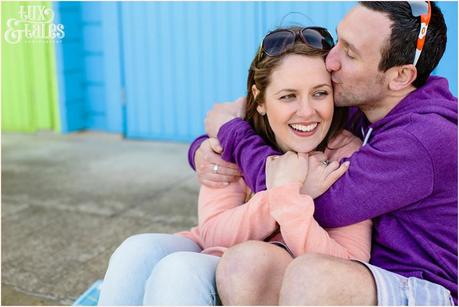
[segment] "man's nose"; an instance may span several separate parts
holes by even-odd
[[[340,65],[338,57],[337,50],[338,46],[336,46],[331,49],[326,58],[326,63],[325,61],[326,67],[326,68],[330,73],[336,71],[337,71],[340,69]]]

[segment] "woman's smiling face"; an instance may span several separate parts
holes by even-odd
[[[277,144],[282,151],[309,152],[315,150],[325,137],[331,125],[334,107],[333,102],[333,92],[330,75],[326,69],[324,59],[319,56],[309,56],[292,54],[285,56],[280,66],[274,69],[270,77],[270,82],[265,91],[265,102],[256,108],[261,114],[266,113],[270,125],[275,135]],[[255,97],[258,91],[254,85],[252,89]]]

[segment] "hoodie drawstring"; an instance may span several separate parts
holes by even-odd
[[[364,136],[364,140],[362,146],[362,147],[366,145],[368,141],[373,130],[374,129],[370,127],[366,134],[365,135],[363,127],[361,127],[361,131],[363,138]]]

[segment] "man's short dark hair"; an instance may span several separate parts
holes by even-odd
[[[420,18],[412,16],[410,5],[405,1],[380,1],[376,2],[370,1],[361,1],[359,4],[374,11],[385,13],[393,23],[389,42],[381,51],[382,57],[378,68],[382,71],[386,71],[391,67],[413,63],[417,40],[421,23]],[[442,12],[435,3],[431,2],[431,17],[426,36],[426,40],[418,62],[416,66],[417,70],[417,78],[412,84],[417,88],[423,85],[431,73],[438,64],[445,50],[447,38],[446,35],[447,29]]]

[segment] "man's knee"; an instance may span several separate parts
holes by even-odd
[[[234,286],[243,283],[248,283],[257,280],[257,274],[262,274],[263,271],[264,261],[259,257],[264,253],[265,243],[256,241],[247,241],[230,248],[225,252],[220,261],[217,268],[217,285],[219,288],[226,289],[229,283]],[[259,266],[255,267],[253,266],[255,258],[259,260]]]
[[[272,256],[279,248],[269,243],[258,241],[248,241],[237,245],[227,250],[220,261],[217,268],[216,279],[218,291],[221,299],[224,304],[237,304],[243,302],[247,303],[246,299],[250,296],[250,300],[257,300],[257,295],[262,294],[266,283],[259,280],[268,280],[273,268],[273,262],[276,258]]]
[[[332,263],[329,257],[318,254],[310,253],[301,256],[294,259],[290,264],[287,269],[285,274],[283,283],[288,286],[287,288],[289,289],[291,285],[295,285],[299,283],[303,284],[308,287],[316,285],[320,282],[325,279],[331,278],[331,274],[333,275]]]
[[[358,304],[363,301],[370,305],[375,293],[375,289],[373,285],[373,278],[370,272],[361,264],[352,261],[321,254],[308,253],[295,259],[288,267],[285,274],[280,294],[280,305],[315,304],[332,304],[337,303],[344,304],[351,303]],[[356,300],[352,300],[357,296]]]
[[[222,269],[227,269],[232,271],[227,273],[236,272],[234,273],[242,272],[246,272],[246,268],[253,268],[251,262],[255,259],[260,260],[262,264],[264,260],[268,260],[268,258],[263,256],[267,254],[266,249],[270,249],[270,244],[264,242],[258,241],[246,241],[230,248],[226,250],[220,261],[219,266]]]

